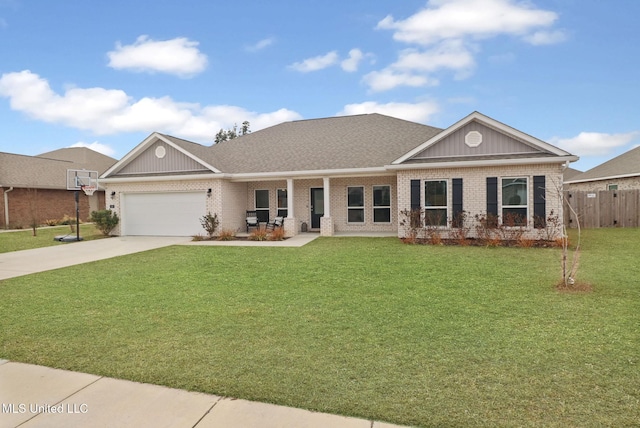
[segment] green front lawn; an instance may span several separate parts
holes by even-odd
[[[72,232],[69,226],[57,226],[53,227],[42,227],[37,229],[35,237],[31,229],[3,232],[0,233],[0,253],[30,249],[58,245],[69,244],[54,241],[54,236],[67,235],[76,236],[76,231]],[[92,224],[80,224],[80,235],[85,240],[100,239],[104,237]]]
[[[640,249],[640,229],[587,230],[578,278],[594,286],[591,293],[560,293],[553,288],[560,278],[558,249],[408,246],[392,238],[321,238],[302,248],[207,247],[176,246],[0,282],[0,358],[322,411],[421,426],[634,426],[640,418],[640,266],[636,260]]]

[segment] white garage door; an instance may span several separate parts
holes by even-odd
[[[123,235],[182,236],[191,236],[205,233],[198,219],[206,214],[205,201],[206,197],[204,192],[176,192],[174,193],[132,193],[123,195],[122,220]]]

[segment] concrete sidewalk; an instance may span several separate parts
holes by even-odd
[[[214,246],[247,246],[270,247],[300,247],[318,238],[319,234],[308,233],[297,235],[284,241],[250,241],[246,240],[224,241],[195,241],[190,237],[162,237],[134,236],[114,237],[89,241],[74,242],[35,249],[4,253],[0,253],[0,280],[40,272],[61,268],[84,263],[175,245]]]
[[[319,233],[302,233],[281,241],[254,241],[246,239],[244,240],[219,241],[215,240],[192,241],[186,242],[181,245],[206,246],[241,246],[264,247],[301,247],[320,237]]]
[[[150,427],[203,428],[223,427],[228,428],[277,428],[293,427],[300,428],[330,427],[341,428],[390,428],[398,426],[373,421],[321,413],[275,405],[231,399],[212,395],[79,373],[28,364],[0,360],[0,428],[22,428],[45,427],[49,428],[98,427],[141,428]]]

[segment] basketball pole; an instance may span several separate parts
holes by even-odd
[[[76,239],[79,243],[80,240],[79,221],[79,192],[77,189],[75,192],[75,197],[76,217]]]

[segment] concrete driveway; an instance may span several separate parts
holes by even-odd
[[[5,253],[0,254],[0,280],[89,262],[129,254],[145,251],[177,244],[184,244],[191,241],[192,237],[164,237],[126,236],[87,241],[76,242],[42,248]]]

